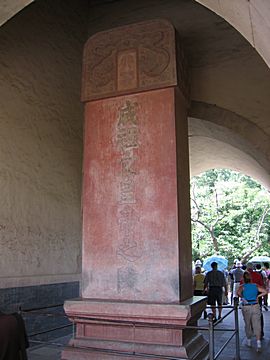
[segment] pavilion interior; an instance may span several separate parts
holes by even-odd
[[[190,171],[192,176],[212,168],[229,168],[249,175],[270,189],[270,72],[267,62],[245,36],[223,18],[194,0],[103,0],[97,1],[75,0],[17,1],[17,7],[9,8],[7,0],[0,7],[2,25],[0,31],[0,128],[0,184],[1,188],[0,225],[0,263],[2,307],[44,305],[78,296],[81,272],[82,215],[81,206],[84,107],[80,100],[82,59],[83,46],[89,37],[97,32],[123,25],[156,18],[165,18],[173,24],[180,35],[189,64],[191,91],[189,114]]]

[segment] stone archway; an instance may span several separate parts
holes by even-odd
[[[227,1],[205,0],[194,0],[217,14],[224,19],[243,35],[262,57],[269,67],[270,65],[270,50],[268,44],[268,40],[270,36],[270,26],[269,19],[270,9],[268,1],[244,0],[231,2]],[[8,20],[34,1],[35,0],[13,0],[12,2],[8,1],[3,1],[0,7],[0,26],[4,24]]]
[[[270,68],[270,50],[268,44],[268,40],[270,36],[270,7],[268,1],[245,0],[237,1],[232,1],[200,0],[195,0],[211,10],[223,18],[240,32],[259,53]]]
[[[270,140],[266,133],[258,127],[246,119],[236,114],[209,104],[193,102],[189,114],[189,136],[190,158],[190,167],[192,176],[211,168],[217,168],[226,167],[247,174],[263,184],[266,188],[270,189],[270,163],[269,159],[270,149]]]
[[[244,161],[248,170],[253,165],[266,181],[269,171],[269,148],[268,135],[269,131],[268,118],[269,110],[267,107],[267,95],[269,87],[266,85],[268,77],[266,66],[256,52],[252,50],[248,43],[239,41],[240,35],[224,21],[194,2],[179,1],[177,11],[172,7],[168,6],[170,13],[166,13],[168,2],[165,2],[166,6],[159,8],[155,15],[160,16],[171,17],[178,25],[183,23],[185,26],[183,33],[184,36],[190,34],[189,45],[194,55],[198,49],[198,45],[204,43],[205,47],[201,46],[193,63],[193,99],[197,104],[193,103],[190,112],[190,117],[205,120],[203,128],[210,129],[208,133],[202,132],[197,132],[196,135],[197,140],[194,149],[198,156],[207,147],[212,153],[205,152],[203,159],[207,158],[210,159],[209,155],[218,154],[217,149],[223,149],[220,158],[222,161],[229,160],[222,158],[224,151],[230,152],[230,158],[234,158],[240,162]],[[79,154],[81,143],[80,133],[76,130],[82,117],[82,113],[79,104],[80,60],[80,49],[77,42],[83,41],[83,30],[78,37],[76,32],[68,33],[69,30],[64,29],[64,38],[57,38],[59,42],[55,41],[56,37],[52,33],[52,49],[56,49],[60,57],[50,56],[48,63],[46,57],[41,58],[45,63],[44,68],[47,69],[47,65],[51,64],[50,68],[48,72],[53,80],[52,82],[55,86],[55,93],[50,91],[50,96],[47,97],[50,87],[50,81],[44,83],[37,80],[37,83],[33,83],[27,88],[27,92],[22,91],[23,95],[27,94],[27,97],[21,96],[19,91],[15,93],[22,106],[17,108],[22,110],[18,122],[21,131],[20,135],[26,142],[33,137],[29,136],[29,128],[23,128],[21,121],[22,117],[29,119],[28,107],[33,111],[37,110],[43,121],[46,121],[49,107],[52,115],[48,120],[52,126],[50,129],[54,136],[50,136],[50,131],[41,133],[42,123],[37,123],[33,121],[32,130],[35,129],[33,138],[38,139],[34,146],[35,149],[43,135],[46,140],[51,139],[48,142],[48,148],[40,146],[38,150],[42,149],[42,154],[47,154],[48,150],[53,148],[51,142],[55,135],[60,134],[54,142],[57,148],[63,143],[63,152],[59,151],[62,155],[67,153],[73,155],[59,156],[59,164],[63,164],[64,161],[68,162],[70,166],[67,176],[59,176],[61,182],[61,190],[67,189],[67,193],[74,195],[74,183],[76,188],[76,195],[74,198],[75,205],[71,204],[70,210],[64,220],[71,226],[72,222],[68,221],[69,217],[76,220],[76,226],[79,227],[79,201],[80,179],[80,167],[78,164],[80,160],[80,154]],[[44,264],[44,256],[40,258],[43,261],[40,266],[39,257],[31,256],[37,262],[32,267],[27,263],[30,269],[29,276],[18,279],[15,272],[12,278],[6,278],[7,286],[29,285],[35,285],[43,281],[49,282],[56,281],[65,281],[72,278],[76,280],[79,278],[80,264],[79,246],[80,238],[80,233],[78,230],[66,247],[59,242],[54,242],[56,249],[53,254],[60,253],[59,257],[63,258],[63,254],[69,257],[69,263],[61,264],[54,260],[55,267],[51,267],[53,272],[58,271],[60,276],[46,276],[45,280],[44,273],[47,269]],[[101,11],[93,21],[88,23],[91,33],[97,32],[96,27],[101,26],[113,27],[120,24],[117,22],[134,22],[148,16],[150,12],[144,9],[137,9],[137,1],[133,1],[135,7],[138,11],[131,12],[126,18],[123,14],[112,19],[110,10],[105,10],[105,6],[117,6],[117,1],[111,2],[104,2],[104,9],[100,6]],[[59,196],[60,192],[56,193],[53,184],[51,175],[48,180],[54,191],[49,191],[50,206],[54,208],[52,224],[62,212],[62,206],[66,200]],[[175,18],[174,15],[179,15],[184,4],[192,4],[195,10],[201,7],[203,11],[200,14],[208,17],[204,20],[199,16],[200,21],[198,27],[194,31],[193,14],[186,11],[184,18],[179,17]],[[63,72],[63,81],[61,84],[61,96],[59,96],[56,79],[58,79],[55,64],[56,58],[62,60],[66,66],[59,66]],[[7,47],[6,44],[16,44],[17,41],[21,46],[28,45],[23,48],[28,49],[37,44],[29,38],[25,43],[21,43],[19,39],[13,42],[14,38],[10,37],[13,40],[4,42],[5,51],[10,51],[13,49]],[[47,244],[51,245],[54,243],[46,238],[40,240],[40,243],[36,243],[36,252],[41,251],[42,255],[47,253],[48,248]],[[22,84],[28,84],[28,80],[19,74],[21,76],[18,82],[14,81],[14,85],[13,89],[10,88],[10,92],[5,91],[5,95],[10,95],[10,99],[14,99],[14,94],[11,90],[20,89]],[[9,17],[31,1],[19,2],[18,0],[16,9],[9,9],[10,2],[6,2],[6,7]],[[228,34],[227,38],[216,51],[210,49],[212,40],[217,43],[221,40],[220,36],[224,33]],[[241,85],[234,92],[234,81],[226,82],[226,87],[221,88],[217,82],[212,80],[220,79],[219,80],[223,87],[225,80],[229,77],[234,80],[237,76],[237,85]],[[240,72],[242,65],[240,60],[237,64],[237,70],[234,70],[235,65],[234,61],[237,57],[245,60],[244,66],[249,66],[245,72]],[[59,98],[62,105],[60,110],[64,110],[59,117],[55,115],[55,102]],[[236,99],[233,97],[237,92],[248,89],[252,87],[252,92]],[[41,165],[37,162],[37,173],[36,179],[39,186],[44,184],[39,181],[43,173],[39,171]],[[62,50],[66,48],[63,44],[62,39],[67,43],[68,53],[72,54],[72,57],[66,57]],[[7,117],[14,127],[14,118],[9,115],[13,112],[7,109]],[[52,166],[53,174],[59,174],[60,166]],[[208,30],[204,37],[198,37],[200,34],[200,24],[204,31]],[[27,64],[32,63],[28,52],[24,59]],[[57,207],[53,206],[53,201],[63,204],[59,207],[60,211],[56,211]],[[62,276],[57,266],[63,266],[66,273]],[[24,179],[19,179],[17,186],[19,192]],[[228,94],[233,91],[232,100],[227,97],[225,99],[224,94]],[[234,117],[224,115],[227,110],[235,114]],[[218,107],[228,109],[217,113],[215,112]],[[151,8],[152,1],[143,1],[148,4],[147,9]],[[47,164],[54,165],[55,158],[53,157]],[[72,180],[68,183],[68,187],[62,186],[67,179]],[[199,160],[198,162],[205,167],[209,166],[209,162],[206,164]],[[19,18],[23,27],[23,11]],[[252,73],[251,69],[260,69],[257,74]],[[41,68],[39,60],[34,63],[38,66],[39,72]],[[233,46],[228,42],[233,36],[237,33],[232,42]],[[35,16],[28,11],[28,19]],[[56,16],[50,24],[57,24]],[[55,234],[57,234],[55,225],[51,231]],[[8,86],[12,85],[13,83],[6,78]],[[19,46],[16,53],[21,55],[24,51],[19,51]],[[75,121],[71,123],[65,120],[71,118]],[[217,75],[224,72],[225,75],[219,78]],[[14,104],[11,100],[10,108],[15,108]],[[32,243],[28,235],[27,239],[31,247]],[[75,48],[70,40],[73,37],[73,33]],[[43,101],[41,106],[39,106],[39,97]],[[39,213],[33,208],[31,208],[32,213]],[[217,157],[212,159],[213,164],[217,161]],[[70,203],[70,196],[67,196],[66,201]],[[106,13],[111,21],[107,23]],[[241,47],[243,45],[244,51],[241,56]],[[68,141],[58,141],[63,138],[68,139]],[[97,4],[101,1],[92,1],[93,4]],[[74,107],[72,101],[75,101],[77,108]],[[26,198],[30,199],[33,194],[33,192]],[[75,275],[68,272],[71,268]],[[70,77],[74,83],[66,80]],[[36,90],[35,84],[38,84],[38,93]],[[40,45],[39,39],[36,36],[36,41]],[[13,145],[17,143],[14,141],[11,147],[14,151]],[[68,66],[76,63],[75,70],[73,66]],[[253,106],[255,102],[258,102],[258,106]],[[48,38],[46,38],[45,44],[48,44]],[[217,34],[212,30],[218,29]],[[257,111],[260,107],[264,111]],[[215,123],[218,127],[211,127]],[[58,30],[54,33],[60,35]],[[38,236],[32,234],[37,240]],[[74,55],[77,60],[72,60]],[[212,33],[214,37],[208,37]],[[250,77],[246,80],[250,71]],[[241,104],[241,112],[239,105],[239,101]],[[74,47],[77,52],[75,56]],[[56,133],[54,126],[58,129]],[[197,145],[202,147],[196,149]],[[34,30],[31,33],[36,35]],[[77,90],[74,91],[74,84]],[[77,156],[72,157],[76,152]],[[15,251],[21,248],[16,247]],[[78,255],[75,260],[75,253]],[[38,1],[34,5],[39,5]],[[36,17],[36,27],[38,25]],[[24,77],[27,72],[23,72]],[[23,136],[27,132],[27,137]],[[215,68],[210,67],[214,64]],[[222,49],[223,45],[227,47]],[[219,102],[222,97],[222,103]],[[76,205],[76,211],[73,210]],[[31,10],[31,6],[27,10]],[[70,14],[66,16],[70,18]],[[7,63],[9,63],[7,55]],[[62,121],[58,121],[60,117]],[[54,119],[54,123],[50,120]],[[60,129],[57,128],[61,124]],[[49,51],[45,53],[48,55]]]
[[[253,114],[249,114],[245,111],[239,111],[238,103],[241,102],[244,107],[244,99],[239,97],[238,102],[234,104],[229,104],[230,99],[226,98],[224,102],[218,103],[218,98],[224,97],[226,92],[232,87],[232,82],[226,83],[226,79],[235,77],[242,67],[246,67],[248,71],[240,73],[238,83],[242,81],[243,85],[238,87],[238,93],[243,91],[249,87],[254,88],[246,98],[249,105],[255,95],[254,102],[261,102],[261,108],[267,108],[267,90],[270,91],[264,84],[261,86],[266,87],[265,92],[258,96],[260,84],[263,81],[267,82],[266,72],[261,64],[254,57],[250,59],[249,53],[244,50],[244,55],[247,59],[246,63],[242,66],[241,61],[235,66],[239,66],[236,73],[226,65],[226,76],[220,77],[217,82],[211,81],[218,76],[218,72],[224,71],[218,69],[219,65],[215,66],[221,59],[220,54],[213,59],[200,60],[201,54],[193,59],[194,67],[192,76],[194,83],[192,92],[193,102],[191,110],[191,116],[197,117],[196,113],[197,109],[203,116],[198,115],[198,118],[202,119],[211,117],[211,121],[221,125],[220,115],[223,123],[233,131],[242,136],[250,143],[251,147],[246,149],[250,154],[251,148],[256,159],[259,152],[263,153],[260,164],[268,173],[270,153],[268,133],[262,130],[267,124],[266,122],[269,117],[269,112],[265,111],[263,115],[265,123],[256,121],[261,115],[255,114],[253,109]],[[269,45],[265,43],[268,38],[269,28],[269,24],[267,21],[267,14],[269,14],[269,6],[266,1],[258,2],[244,0],[232,3],[223,1],[197,0],[195,1],[208,8],[223,18],[235,27],[240,34],[244,36],[263,58],[269,66]],[[7,2],[2,5],[2,12],[0,6],[0,24],[6,21],[32,2],[31,0],[18,0],[11,3]],[[218,86],[222,81],[225,86],[225,91],[218,91],[218,97],[213,97],[213,90],[209,91],[210,86],[213,89]],[[254,69],[261,67],[260,74],[257,76],[251,75],[249,81],[244,80]],[[234,123],[225,115],[226,109],[230,112],[235,112]],[[91,6],[106,4],[101,1],[92,1]],[[216,111],[219,107],[223,107],[225,111],[217,113]],[[207,86],[203,85],[197,86],[198,81],[202,84],[208,82]],[[210,106],[211,102],[219,106]],[[235,41],[235,47],[237,48],[239,44]],[[221,47],[216,52],[221,53]],[[245,120],[250,123],[245,125]],[[165,11],[162,7],[159,11]],[[212,51],[211,57],[215,56]],[[220,120],[213,120],[214,117]],[[131,21],[128,17],[126,21]],[[248,119],[252,117],[252,122]],[[199,62],[197,66],[195,62]],[[202,70],[202,65],[205,66]]]

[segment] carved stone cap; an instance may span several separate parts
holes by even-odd
[[[185,97],[188,97],[188,87],[187,82],[188,78],[183,51],[179,40],[176,47],[176,36],[174,27],[168,21],[159,19],[115,28],[108,31],[99,32],[90,38],[85,45],[83,59],[82,100],[83,102],[137,92],[166,87],[179,85]],[[179,68],[179,73],[177,74],[176,68]]]

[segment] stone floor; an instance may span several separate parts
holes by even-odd
[[[269,360],[270,358],[270,311],[266,312],[266,311],[263,312],[265,325],[264,328],[265,336],[262,342],[262,353],[256,353],[256,342],[254,337],[251,349],[246,346],[246,341],[244,329],[244,325],[242,317],[241,310],[239,310],[240,330],[240,352],[241,360],[254,360],[258,359]],[[64,336],[66,337],[59,338],[55,340],[53,345],[44,344],[32,346],[28,351],[29,360],[61,360],[61,352],[63,348],[68,342],[70,336]],[[231,334],[231,332],[224,331],[221,329],[229,329],[234,327],[234,318],[233,314],[231,314],[216,326],[215,344],[216,352],[228,338]],[[221,360],[233,360],[235,357],[235,342],[234,337],[218,358]],[[209,321],[201,319],[199,326],[207,326],[208,322]],[[208,334],[204,332],[207,339]],[[223,310],[225,315],[227,310]]]
[[[257,359],[270,360],[270,321],[270,311],[263,311],[264,321],[264,337],[262,341],[262,352],[257,354],[256,347],[256,343],[255,336],[252,342],[252,348],[247,347],[245,333],[244,328],[244,324],[242,315],[241,310],[238,310],[239,316],[240,338],[240,356],[241,360],[255,360]],[[234,317],[233,312],[219,324],[217,325],[216,329],[217,329],[215,337],[215,354],[230,336],[233,332],[222,331],[222,329],[234,328]],[[220,360],[235,360],[235,336],[227,346],[218,358]],[[207,325],[207,320],[201,320],[199,325],[203,326]],[[224,314],[226,311],[224,309]]]

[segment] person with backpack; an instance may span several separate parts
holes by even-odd
[[[262,331],[261,316],[261,310],[259,302],[259,299],[263,297],[266,293],[266,289],[254,283],[252,283],[252,279],[250,271],[245,271],[243,277],[243,284],[241,284],[238,290],[238,295],[242,300],[242,314],[244,319],[245,325],[245,329],[247,340],[247,346],[251,347],[251,343],[253,334],[256,336],[257,344],[257,351],[260,352],[261,350],[261,335]]]
[[[256,272],[253,268],[253,264],[252,263],[248,263],[247,266],[247,270],[249,273],[251,278],[251,282],[257,285],[258,287],[263,288],[264,288],[264,283],[262,275],[257,271]],[[261,314],[260,319],[261,317],[261,338],[265,337],[264,336],[264,319],[262,311],[262,297],[259,297],[259,302]],[[242,283],[244,281],[241,281],[241,285]],[[256,269],[256,266],[255,267]]]

